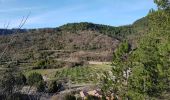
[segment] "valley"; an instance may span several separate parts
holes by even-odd
[[[35,25],[37,27],[40,23],[43,27],[47,23],[51,23],[50,25],[54,24],[56,21],[49,19],[51,21],[43,22],[39,22],[41,19],[35,16],[30,18],[30,22],[26,23],[30,16],[24,16],[20,24],[28,24],[27,29],[17,28],[8,28],[8,21],[4,26],[5,28],[0,28],[0,100],[169,100],[170,96],[170,19],[170,0],[155,0],[151,2],[156,4],[155,8],[149,10],[146,16],[142,17],[140,14],[140,19],[139,19],[130,24],[118,26],[114,26],[101,24],[97,24],[89,22],[81,22],[81,21],[70,23],[66,23],[63,25],[56,27],[46,28],[31,28]],[[48,17],[46,16],[55,14],[50,8],[50,12],[46,14],[42,14],[44,19]],[[120,20],[130,20],[133,16],[128,16],[127,18]],[[102,13],[106,12],[106,8],[100,9]],[[138,9],[140,13],[144,9],[143,5],[142,8]],[[0,10],[0,14],[9,10]],[[68,9],[67,7],[68,13],[75,9]],[[109,21],[106,17],[102,22]],[[136,10],[130,9],[125,10],[134,10],[131,12],[136,12]],[[99,20],[101,16],[100,17],[94,17]],[[70,12],[68,15],[72,15],[71,20],[73,16]],[[129,5],[129,1],[125,3]],[[76,11],[81,9],[78,7]],[[47,2],[48,7],[52,7],[50,6]],[[117,19],[112,19],[116,22]],[[104,2],[102,0],[98,3]],[[17,11],[20,9],[14,9]]]

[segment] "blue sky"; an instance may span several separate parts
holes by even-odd
[[[151,8],[156,8],[154,2],[153,4],[153,0],[0,0],[0,28],[3,28],[6,23],[10,22],[10,24],[9,28],[17,28],[23,16],[25,16],[30,12],[32,13],[31,14],[27,22],[24,26],[23,28],[36,28],[51,27],[55,27],[60,26],[67,23],[80,22],[90,22],[115,26],[125,25],[127,24],[131,24],[136,20],[140,18],[145,16]]]

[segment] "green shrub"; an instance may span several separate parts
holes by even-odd
[[[45,60],[39,60],[41,61],[37,61],[35,64],[35,68],[34,66],[33,69],[45,69],[47,66],[47,61]]]
[[[39,82],[43,81],[43,78],[41,74],[34,72],[35,73],[32,73],[28,76],[27,81],[28,85],[32,86],[36,86]]]
[[[64,66],[65,66],[65,62],[61,61],[57,61],[53,60],[49,59],[51,60],[40,60],[35,63],[33,68],[31,69],[48,69],[61,68]]]
[[[145,98],[143,97],[145,96],[141,94],[133,91],[129,91],[127,94],[127,98],[130,100],[144,100]]]
[[[16,76],[16,80],[17,84],[23,85],[24,83],[25,85],[27,80],[24,74],[20,73]]]
[[[45,85],[46,85],[44,81],[40,81],[39,83],[38,81],[37,88],[38,93],[39,92],[43,92],[45,89]]]

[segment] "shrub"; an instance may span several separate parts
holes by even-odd
[[[38,81],[37,88],[38,93],[39,92],[43,92],[45,89],[45,85],[46,85],[44,81],[40,81],[39,83]]]
[[[21,85],[26,84],[27,79],[26,78],[24,74],[21,73],[16,76],[16,80],[17,84]]]
[[[48,86],[48,92],[51,93],[55,93],[60,91],[62,87],[63,87],[61,83],[57,83],[56,81],[53,81],[49,83]]]
[[[67,62],[66,65],[68,67],[74,67],[87,65],[87,63],[88,62],[79,60],[75,62]]]
[[[43,81],[42,75],[38,73],[34,72],[35,73],[31,73],[28,77],[27,81],[28,85],[32,86],[36,86],[39,82]]]
[[[41,61],[37,61],[35,64],[35,67],[32,69],[45,69],[47,64],[47,61],[45,60],[39,60]]]

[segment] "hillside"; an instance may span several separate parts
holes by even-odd
[[[130,25],[116,27],[107,25],[97,24],[87,22],[73,23],[68,23],[58,27],[54,28],[24,29],[0,29],[0,100],[31,100],[29,99],[43,100],[117,100],[169,100],[170,96],[170,0],[154,0],[154,2],[157,6],[157,8],[153,9],[152,8],[146,16],[136,21]],[[135,5],[136,11],[132,12],[136,15],[143,12],[142,8],[137,10]],[[121,8],[126,8],[127,15],[132,9],[128,6]],[[147,4],[139,1],[139,5],[143,8],[141,4]],[[54,13],[49,12],[48,14],[54,16]],[[111,20],[104,18],[104,21]],[[37,20],[35,21],[38,22],[37,18],[31,21]],[[89,11],[94,13],[93,9]],[[101,16],[95,18],[98,20]],[[33,27],[34,23],[29,25]],[[110,6],[108,5],[101,4],[104,6]],[[126,6],[126,2],[122,4]],[[25,18],[23,16],[23,24]],[[96,3],[88,2],[91,3],[96,5]],[[79,12],[76,9],[76,14]],[[44,15],[45,19],[48,16]],[[53,23],[50,20],[49,23]],[[68,13],[70,16],[73,15]],[[65,18],[62,20],[66,21]],[[127,2],[133,5],[132,3]]]
[[[17,33],[24,33],[28,31],[25,29],[0,29],[0,35],[7,35]]]
[[[74,66],[76,62],[77,63],[84,62],[83,65],[85,62],[92,61],[97,61],[108,62],[112,61],[112,55],[114,51],[121,41],[122,41],[130,36],[132,37],[133,36],[137,37],[138,31],[141,30],[136,28],[140,27],[144,27],[140,25],[141,21],[137,22],[133,25],[124,26],[116,27],[105,25],[96,24],[84,22],[80,23],[71,23],[55,28],[28,29],[28,30],[22,29],[24,30],[14,30],[16,29],[8,30],[1,30],[0,33],[5,35],[0,35],[0,52],[1,54],[9,42],[10,44],[6,52],[7,52],[3,57],[1,60],[2,65],[12,60],[13,59],[19,63],[19,66],[21,66],[36,67],[38,62],[38,64],[42,62],[46,59],[46,65],[50,68],[57,67],[70,66]],[[130,41],[134,39],[133,38],[129,38]],[[13,38],[13,42],[10,42],[12,38]],[[135,43],[129,42],[133,45]],[[17,34],[14,33],[17,32]],[[135,24],[138,23],[137,25]],[[6,33],[8,34],[3,34]]]

